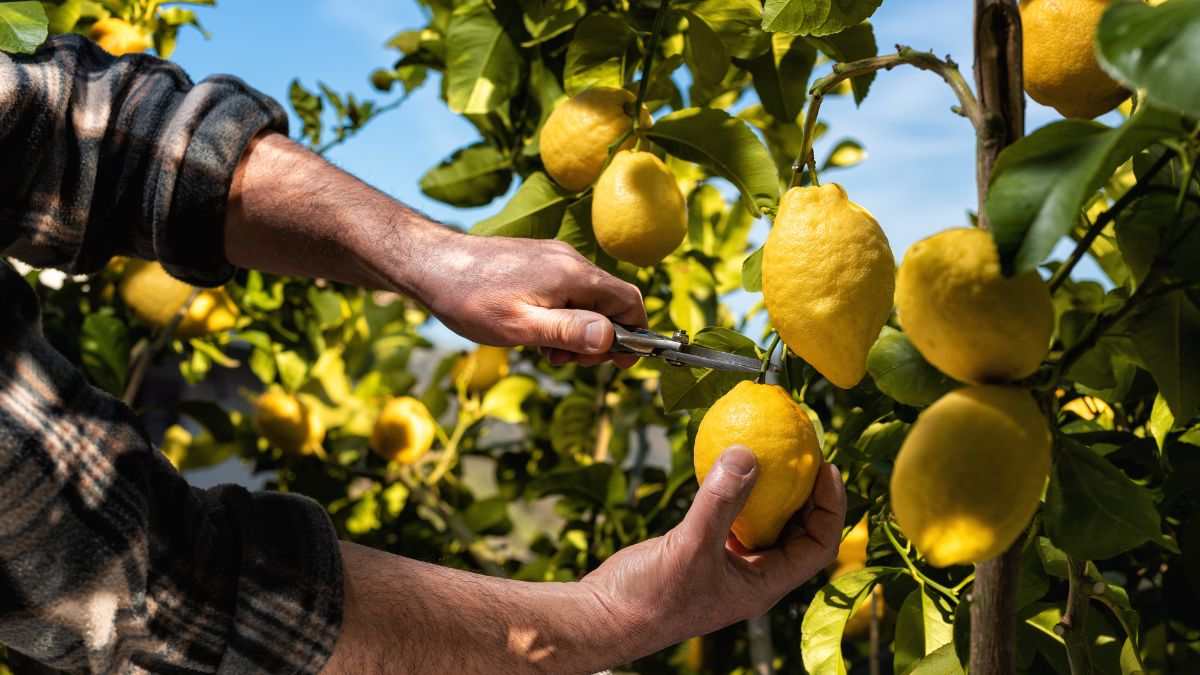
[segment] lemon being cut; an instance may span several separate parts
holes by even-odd
[[[118,291],[124,303],[138,319],[158,329],[168,326],[192,294],[194,287],[169,275],[159,263],[140,260],[130,260],[125,263]],[[238,307],[223,288],[200,290],[175,329],[174,335],[183,338],[191,338],[224,331],[234,328],[240,313]]]
[[[1003,276],[991,234],[978,228],[955,228],[938,233],[911,246],[900,267],[895,291],[899,322],[914,345],[930,363],[948,375],[965,382],[980,383],[1014,381],[1033,374],[1047,354],[1054,325],[1054,311],[1048,288],[1034,270],[1011,278]]]
[[[425,405],[420,401],[411,397],[397,397],[389,400],[385,405],[376,422],[371,435],[370,448],[386,460],[400,464],[410,464],[420,459],[432,446],[436,432],[436,424]]]
[[[914,423],[897,456],[890,484],[892,510],[903,532],[932,565],[941,566],[988,561],[1006,550],[1027,526],[1037,508],[1050,471],[1051,437],[1048,425],[1029,392],[1020,388],[997,386],[973,386],[952,390],[923,412]]]
[[[762,294],[773,325],[786,345],[837,387],[848,389],[856,385],[865,375],[867,354],[891,312],[895,279],[895,261],[885,234],[869,212],[848,199],[845,189],[833,183],[817,187],[792,187],[781,200],[777,215],[763,250],[762,269]]]
[[[1066,118],[1091,118],[1111,110],[1128,97],[1129,93],[1102,71],[1095,55],[1095,35],[1100,19],[1112,0],[1021,0],[1020,10],[1023,33],[1024,86],[1027,92],[1035,101],[1054,108]]]
[[[697,430],[694,452],[695,468],[698,480],[702,483],[722,453],[730,446],[741,445],[750,449],[757,459],[758,478],[747,501],[732,527],[734,535],[747,549],[759,549],[773,544],[790,518],[808,499],[811,494],[822,459],[815,431],[807,413],[780,387],[742,381],[709,408]]]
[[[257,398],[254,405],[255,423],[259,432],[272,446],[283,450],[286,454],[324,456],[322,445],[325,435],[325,426],[318,415],[314,414],[302,400],[277,387],[272,387]]]
[[[605,252],[619,260],[642,266],[650,266],[658,263],[681,244],[687,233],[687,207],[674,175],[658,157],[649,152],[621,151],[616,155],[595,186],[592,204],[592,225],[598,243]]]
[[[539,143],[542,160],[547,172],[559,185],[573,192],[583,191],[597,180],[609,159],[609,146],[617,142],[633,125],[631,113],[636,97],[628,90],[612,87],[592,87],[559,104],[547,119],[541,131]],[[652,122],[649,111],[643,106],[640,112],[640,125],[647,128]],[[632,149],[636,140],[631,136],[620,149]]]

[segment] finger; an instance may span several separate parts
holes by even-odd
[[[549,362],[554,366],[562,366],[571,361],[571,353],[559,349],[551,348],[543,348],[542,351]]]
[[[689,534],[701,541],[703,546],[718,550],[723,549],[729,536],[732,524],[748,498],[757,476],[756,461],[754,456],[746,447],[734,446],[726,449],[705,478],[681,526]]]
[[[614,332],[611,321],[604,316],[592,311],[572,309],[549,309],[533,306],[526,306],[525,327],[527,332],[536,342],[536,346],[553,348],[577,354],[606,354],[613,344]]]
[[[838,469],[832,465],[824,465],[819,472],[811,501],[812,509],[800,517],[801,528],[790,527],[777,549],[764,555],[759,563],[765,576],[775,592],[783,594],[802,584],[823,569],[835,558],[840,542],[841,532],[845,522],[846,502],[845,492]]]
[[[644,303],[640,290],[634,285],[621,280],[596,268],[592,268],[588,274],[577,274],[570,277],[579,281],[566,289],[567,304],[572,307],[587,309],[600,313],[623,325],[644,327],[648,324]]]
[[[618,367],[624,369],[632,368],[638,361],[640,357],[634,354],[613,354],[612,359],[613,363]]]

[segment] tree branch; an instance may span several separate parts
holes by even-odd
[[[1069,590],[1066,610],[1059,622],[1054,628],[1055,633],[1062,637],[1067,647],[1069,667],[1072,675],[1089,675],[1093,672],[1091,662],[1086,626],[1088,607],[1087,581],[1083,578],[1086,561],[1080,562],[1068,557],[1068,573]]]

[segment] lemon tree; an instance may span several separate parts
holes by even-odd
[[[35,270],[28,275],[43,301],[46,335],[96,383],[135,406],[164,453],[184,471],[241,461],[275,488],[302,492],[323,503],[346,539],[423,559],[522,580],[576,580],[623,546],[663,533],[679,521],[713,457],[733,441],[751,446],[764,470],[735,534],[749,547],[767,545],[805,498],[818,457],[841,467],[851,506],[838,564],[783,599],[767,616],[686,642],[622,668],[636,673],[1160,673],[1200,671],[1200,262],[1200,89],[1200,1],[980,0],[974,84],[954,60],[903,46],[881,54],[870,21],[882,0],[535,0],[512,2],[425,0],[426,25],[396,28],[394,62],[362,65],[379,101],[294,81],[289,100],[301,122],[298,138],[319,152],[344,142],[420,86],[432,86],[478,133],[416,180],[426,195],[456,207],[496,204],[496,214],[470,226],[476,234],[560,239],[642,291],[653,331],[687,330],[697,344],[780,363],[782,372],[745,376],[643,362],[631,369],[551,367],[533,351],[486,348],[447,355],[420,336],[429,316],[411,300],[335,284],[242,272],[221,291],[199,291],[118,260],[95,276],[50,287]],[[972,125],[978,137],[980,201],[957,227],[932,228],[908,251],[891,251],[888,212],[867,213],[835,180],[868,155],[854,139],[838,139],[822,158],[812,152],[814,140],[839,125],[820,110],[827,96],[867,97],[881,71],[913,67],[931,72],[926,87],[950,86],[960,105],[945,125]],[[74,31],[168,56],[179,29],[202,17],[180,3],[63,1],[0,3],[0,49],[29,52],[50,33]],[[1023,129],[1022,90],[1065,116],[1039,129]],[[1074,269],[1090,255],[1106,278],[1082,281]],[[734,311],[735,292],[751,293],[752,309]]]

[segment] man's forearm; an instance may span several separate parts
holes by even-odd
[[[639,642],[643,638],[607,609],[604,602],[587,583],[533,583],[494,578],[428,564],[344,542],[343,551],[346,585],[343,628],[333,657],[324,670],[325,675],[372,675],[376,673],[546,673],[563,674],[596,672],[638,656],[646,650]]]
[[[270,133],[257,138],[247,150],[233,179],[225,221],[225,247],[228,260],[236,266],[289,275],[326,278],[369,288],[399,291],[420,296],[414,281],[428,277],[429,253],[459,234],[433,222],[279,134]]]

